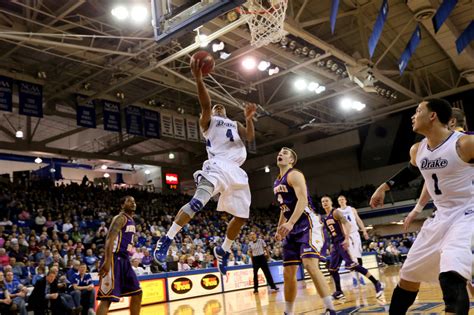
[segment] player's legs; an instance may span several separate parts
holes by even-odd
[[[172,240],[181,229],[185,225],[193,218],[196,213],[202,210],[202,209],[208,202],[212,196],[214,191],[214,185],[204,177],[202,177],[198,184],[196,191],[192,199],[179,210],[171,227],[165,236],[160,238],[160,239],[157,243],[154,253],[154,257],[159,263],[163,263],[166,258],[169,246],[171,245]]]
[[[294,315],[294,308],[297,291],[297,280],[296,273],[298,269],[298,265],[288,265],[284,267],[284,285],[285,307],[285,315]]]
[[[335,311],[334,307],[330,293],[329,288],[327,284],[324,276],[319,268],[319,258],[302,258],[303,264],[305,268],[311,276],[313,282],[318,293],[323,300],[325,307],[330,310]]]
[[[392,299],[390,304],[389,315],[403,315],[407,312],[409,307],[413,304],[416,298],[417,294],[419,290],[420,284],[419,282],[413,282],[400,278],[399,284],[397,286],[394,290],[392,295]]]
[[[100,300],[99,306],[98,306],[96,314],[99,315],[104,315],[108,314],[108,312],[110,305],[112,301],[108,300],[102,300],[101,302]]]
[[[131,296],[130,305],[130,315],[140,315],[142,297],[142,293],[140,291],[140,294]]]
[[[342,258],[337,249],[336,250],[336,245],[333,245],[333,248],[331,249],[329,271],[333,279],[335,287],[335,293],[334,291],[333,296],[335,299],[339,299],[344,297],[341,287],[339,271],[339,268],[342,262]]]

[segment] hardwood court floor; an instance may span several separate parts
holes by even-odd
[[[254,315],[274,315],[283,314],[284,308],[283,284],[279,284],[280,292],[271,294],[266,288],[261,287],[258,294],[253,295],[253,290],[249,289],[173,302],[143,307],[141,314],[152,315]],[[374,286],[370,283],[358,288],[353,288],[351,276],[347,274],[341,276],[343,290],[346,296],[345,302],[335,304],[338,314],[368,314],[366,315],[388,314],[388,308],[393,289],[398,281],[399,266],[392,266],[381,270],[373,269],[369,271],[386,284],[385,301],[376,300]],[[413,315],[425,315],[444,314],[441,291],[438,285],[422,284],[416,301],[408,314]],[[320,314],[324,311],[322,302],[310,280],[298,282],[298,292],[296,302],[296,315]],[[111,313],[115,315],[130,314],[126,311],[119,311]],[[469,314],[474,314],[474,300],[471,299],[471,310]],[[333,286],[331,280],[330,285],[332,290]]]

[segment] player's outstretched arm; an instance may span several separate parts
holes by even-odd
[[[351,226],[349,222],[338,208],[333,213],[335,219],[341,222],[342,231],[344,235],[344,240],[343,245],[342,243],[344,249],[348,249],[350,240],[349,239],[349,231],[351,230]]]
[[[391,188],[396,187],[403,184],[406,184],[415,179],[419,177],[421,174],[416,165],[416,155],[419,147],[419,143],[415,143],[410,150],[410,161],[406,167],[401,170],[387,181],[379,186],[374,193],[371,198],[369,203],[372,208],[383,206],[385,197],[385,192],[390,190]]]
[[[292,171],[288,176],[288,184],[294,189],[297,199],[298,200],[293,213],[287,222],[281,225],[278,230],[279,234],[284,237],[290,233],[294,225],[299,219],[308,205],[308,201],[307,190],[306,182],[304,176],[301,172],[297,171]]]
[[[115,240],[123,226],[126,224],[126,217],[121,214],[118,215],[113,218],[106,240],[105,245],[105,254],[104,261],[102,265],[99,270],[99,275],[103,277],[106,276],[110,269],[112,263],[113,257],[113,248]]]
[[[247,141],[252,141],[255,137],[255,132],[253,118],[256,112],[257,107],[255,103],[247,103],[245,106],[244,111],[246,123],[245,127],[241,124],[239,122],[238,126],[239,132],[239,136]]]
[[[199,122],[200,126],[203,131],[207,131],[209,127],[211,119],[211,111],[212,113],[211,104],[211,100],[203,79],[202,72],[202,68],[204,64],[200,64],[200,60],[196,60],[192,58],[190,63],[191,71],[195,79],[197,88],[199,102],[201,107],[201,114]]]
[[[358,214],[357,210],[354,208],[352,208],[352,210],[356,219],[356,221],[359,227],[362,232],[365,239],[366,240],[370,239],[369,238],[365,225]]]

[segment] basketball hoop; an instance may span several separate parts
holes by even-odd
[[[287,33],[283,28],[288,4],[288,0],[249,0],[246,5],[246,8],[239,9],[239,13],[251,15],[251,17],[247,23],[250,29],[251,35],[251,45],[258,47],[261,47],[275,42],[279,42]]]

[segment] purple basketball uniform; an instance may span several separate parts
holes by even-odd
[[[284,266],[289,265],[296,265],[301,263],[303,258],[321,258],[320,251],[324,242],[324,238],[322,230],[322,223],[320,218],[314,211],[312,201],[308,192],[308,204],[303,213],[295,224],[291,232],[287,235],[283,241],[283,254]],[[274,192],[276,199],[285,218],[288,221],[295,210],[298,199],[294,190],[288,183],[287,176],[293,171],[301,172],[291,167],[281,178],[277,178],[274,183]]]
[[[328,230],[333,245],[331,251],[330,256],[330,260],[329,271],[334,271],[338,270],[343,260],[345,261],[346,268],[350,269],[354,268],[357,264],[351,257],[348,251],[343,248],[342,244],[344,240],[344,235],[341,224],[339,221],[334,218],[334,208],[327,216],[324,220],[324,224]]]
[[[133,247],[133,238],[136,230],[134,220],[128,214],[121,213],[126,217],[127,221],[120,231],[116,239],[114,244],[112,265],[108,274],[104,277],[100,277],[99,290],[97,297],[98,300],[109,300],[113,302],[118,302],[121,297],[136,295],[142,292],[136,275],[130,263],[129,254]]]

